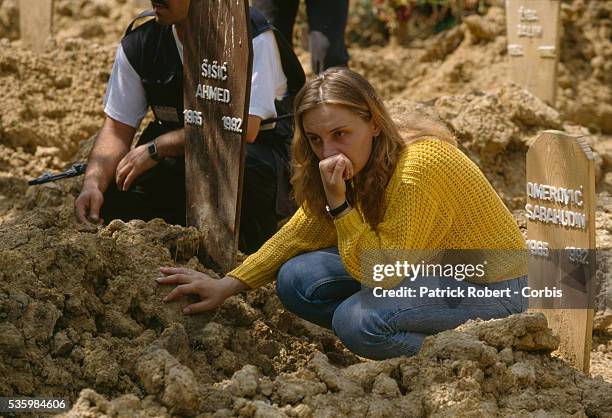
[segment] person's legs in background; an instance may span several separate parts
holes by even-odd
[[[270,146],[262,143],[255,142],[247,145],[245,161],[239,237],[239,249],[246,254],[254,253],[277,231],[280,218],[276,213],[277,172],[273,152]]]
[[[349,56],[345,44],[345,30],[348,18],[349,0],[335,0],[331,1],[319,0],[306,0],[306,9],[308,17],[309,33],[309,48],[311,56],[312,71],[317,74],[332,66],[344,66],[348,64]],[[277,28],[292,46],[293,28],[299,5],[299,0],[253,0],[252,5],[264,14],[271,24]]]
[[[259,10],[268,20],[271,24],[277,28],[285,38],[290,45],[292,45],[294,23],[297,13],[299,4],[299,0],[252,0],[252,6]]]
[[[336,0],[332,1],[320,0],[306,0],[306,6],[308,18],[309,30],[309,48],[311,55],[311,59],[312,71],[317,74],[328,68],[336,66],[347,66],[349,57],[345,44],[345,30],[347,22],[349,5],[349,0]]]

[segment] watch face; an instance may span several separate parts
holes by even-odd
[[[329,216],[333,219],[332,209],[328,206],[330,205],[326,205],[325,208]]]
[[[147,148],[149,155],[151,158],[157,161],[159,160],[159,157],[157,153],[157,150],[155,142],[150,142]]]

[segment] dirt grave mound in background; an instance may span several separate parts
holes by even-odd
[[[54,4],[52,28],[54,37],[59,40],[64,40],[68,38],[77,38],[94,41],[99,43],[112,44],[118,42],[127,25],[140,11],[150,7],[150,2],[146,0],[54,0]],[[18,41],[20,33],[18,0],[0,0],[0,38],[5,38]]]
[[[471,15],[462,24],[424,40],[415,40],[408,48],[390,47],[352,48],[350,66],[365,76],[386,99],[400,97],[415,101],[426,101],[442,95],[464,94],[474,90],[490,90],[509,80],[509,58],[506,52],[505,9],[491,6],[486,16]],[[558,75],[557,107],[563,120],[586,126],[593,130],[612,134],[612,2],[575,0],[570,4],[562,4],[562,28],[561,53]]]
[[[3,92],[3,98],[0,102],[0,138],[4,146],[21,150],[35,156],[39,147],[54,147],[56,155],[63,161],[69,161],[78,149],[79,142],[94,134],[101,126],[103,118],[102,100],[114,57],[115,47],[99,45],[76,39],[63,42],[55,50],[40,54],[34,54],[10,43],[0,47],[0,88]]]

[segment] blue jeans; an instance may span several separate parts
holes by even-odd
[[[504,317],[525,311],[529,303],[520,290],[527,285],[527,276],[486,285],[481,285],[446,277],[419,277],[413,281],[406,280],[402,285],[413,288],[418,292],[416,297],[376,297],[371,288],[363,287],[345,270],[336,247],[300,254],[281,265],[277,276],[276,287],[278,296],[285,308],[308,321],[332,330],[348,349],[360,356],[378,360],[396,357],[403,355],[410,356],[418,352],[426,336],[456,327],[470,319],[480,318],[484,320]],[[462,288],[467,295],[468,288],[481,289],[510,289],[510,297],[442,297],[418,296],[420,286],[431,290],[447,288]]]

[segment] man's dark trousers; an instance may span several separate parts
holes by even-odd
[[[313,73],[319,73],[332,66],[346,66],[349,58],[344,39],[344,33],[347,21],[349,0],[306,0],[306,5],[309,28],[309,45]],[[271,24],[275,26],[290,43],[293,38],[293,28],[300,0],[253,0],[252,5],[264,14]]]

